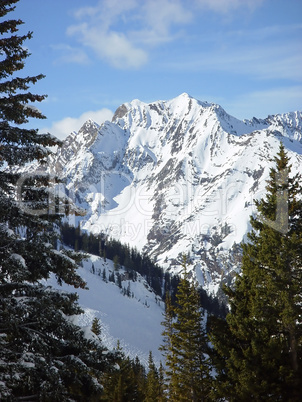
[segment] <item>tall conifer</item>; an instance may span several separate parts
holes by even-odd
[[[200,299],[196,285],[189,280],[185,258],[183,264],[183,275],[180,281],[176,296],[176,304],[173,308],[169,303],[166,311],[164,324],[165,328],[163,333],[165,341],[163,349],[166,359],[169,399],[170,401],[199,401],[208,400],[210,389],[210,381],[208,360],[206,356],[207,348],[207,339],[203,325],[203,313],[200,306]],[[173,319],[172,311],[174,315]]]
[[[159,374],[153,360],[152,352],[150,350],[149,354],[148,365],[148,371],[146,381],[146,395],[144,401],[145,402],[150,402],[159,401],[162,396],[161,393],[160,385],[159,380]]]
[[[232,401],[260,400],[271,401],[299,401],[302,393],[302,369],[301,365],[302,353],[302,198],[301,175],[291,176],[291,165],[282,143],[275,159],[275,167],[271,169],[267,187],[266,197],[256,202],[259,215],[251,218],[252,231],[248,236],[249,241],[243,247],[242,273],[237,276],[234,289],[225,289],[229,298],[231,309],[226,322],[212,322],[212,338],[216,355],[215,359],[218,375],[216,383],[216,396],[224,397]]]
[[[36,101],[41,102],[45,95],[35,95],[28,91],[31,84],[35,84],[43,75],[22,78],[18,74],[29,54],[24,42],[32,37],[32,33],[18,35],[19,26],[24,22],[20,20],[6,20],[2,18],[13,11],[18,0],[0,0],[0,207],[0,401],[21,400],[42,401],[91,400],[102,391],[102,375],[109,365],[110,355],[103,356],[104,348],[98,343],[86,339],[80,329],[72,323],[70,317],[80,313],[76,295],[59,292],[42,284],[52,273],[59,283],[65,282],[76,287],[84,287],[85,283],[77,273],[79,259],[77,255],[65,250],[58,250],[56,240],[58,231],[54,227],[60,216],[56,211],[61,202],[50,194],[49,178],[41,169],[39,173],[25,174],[16,173],[27,163],[34,161],[38,164],[45,162],[51,146],[61,143],[49,134],[38,134],[38,130],[23,128],[23,124],[28,122],[30,118],[44,118],[40,111],[31,105]]]

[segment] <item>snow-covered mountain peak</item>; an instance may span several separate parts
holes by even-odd
[[[128,112],[128,108],[127,108],[126,104],[123,104],[117,108],[112,118],[112,121],[113,123],[117,121],[117,119],[121,118]]]
[[[189,131],[193,124],[199,130],[209,134],[210,130],[204,130],[208,123],[217,130],[219,129],[224,132],[239,136],[245,134],[249,134],[254,131],[263,129],[269,127],[269,121],[255,119],[242,121],[228,114],[220,105],[203,101],[196,100],[187,93],[184,93],[172,99],[165,101],[165,100],[153,102],[148,104],[136,99],[128,103],[121,105],[115,112],[112,122],[125,129],[130,131],[133,135],[132,128],[133,126],[156,130],[158,126],[162,127],[166,126],[178,133],[178,131],[173,128],[181,125],[183,132]],[[183,129],[186,125],[188,130]],[[170,133],[172,130],[166,130]]]
[[[298,141],[302,143],[302,111],[291,112],[282,114],[272,115],[268,116],[267,120],[270,126],[270,130],[278,132],[283,136],[288,138],[292,140]]]
[[[96,122],[91,119],[88,119],[82,126],[79,131],[78,134],[88,132],[92,130],[98,130],[100,127]]]
[[[89,147],[94,143],[98,135],[100,128],[100,127],[97,123],[90,119],[89,118],[82,126],[76,135],[77,136],[73,139],[75,140],[77,144],[82,145],[88,148]]]
[[[273,116],[263,119],[240,120],[230,115],[219,105],[198,101],[185,93],[171,100],[146,103],[136,100],[122,105],[117,109],[111,122],[106,122],[100,126],[91,121],[86,122],[77,134],[70,135],[51,163],[56,173],[62,174],[68,180],[68,189],[75,193],[77,202],[88,211],[81,224],[84,229],[97,233],[103,231],[148,253],[167,269],[178,271],[181,252],[189,253],[191,257],[191,267],[200,283],[209,288],[214,283],[217,287],[225,270],[234,270],[237,266],[228,254],[233,244],[241,242],[249,228],[249,217],[254,211],[254,199],[263,195],[272,157],[276,155],[281,139],[284,143],[293,162],[293,170],[301,172],[302,160],[302,144],[301,140],[302,124],[301,111]]]

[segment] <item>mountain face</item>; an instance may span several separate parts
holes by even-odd
[[[302,170],[302,111],[272,116],[263,119],[239,120],[227,114],[221,106],[196,100],[185,93],[174,99],[147,104],[137,100],[122,105],[117,109],[111,122],[100,125],[88,120],[79,131],[67,137],[62,147],[49,161],[50,170],[66,179],[66,190],[79,207],[86,209],[86,215],[80,218],[82,228],[97,234],[101,232],[129,244],[148,254],[166,269],[175,272],[180,272],[180,257],[182,253],[188,253],[191,273],[205,289],[216,293],[221,282],[230,279],[234,271],[240,269],[240,254],[237,246],[245,237],[250,228],[249,217],[256,212],[253,200],[263,196],[270,168],[282,140],[292,161],[292,174]]]

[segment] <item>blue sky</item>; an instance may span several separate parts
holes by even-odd
[[[47,100],[37,105],[48,118],[43,121],[32,120],[31,126],[42,129],[62,138],[72,131],[77,130],[88,117],[99,123],[111,118],[114,111],[120,104],[136,99],[148,102],[173,98],[185,92],[200,100],[218,103],[230,114],[241,119],[255,117],[265,118],[269,114],[283,113],[302,109],[302,0],[78,0],[20,0],[13,13],[8,14],[8,18],[21,18],[24,22],[21,31],[34,31],[33,39],[26,42],[31,54],[21,75],[44,73],[47,77],[31,88],[32,92],[49,95]]]

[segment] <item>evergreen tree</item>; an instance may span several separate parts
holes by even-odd
[[[202,318],[203,314],[200,305],[200,300],[196,285],[189,280],[185,257],[183,263],[183,276],[180,281],[176,296],[176,307],[169,306],[166,312],[164,324],[165,328],[163,334],[165,338],[165,343],[163,347],[166,359],[169,396],[171,401],[199,401],[208,400],[210,388],[209,365],[205,354],[207,351],[207,338],[203,326]],[[173,319],[172,311],[176,317]]]
[[[163,339],[163,343],[159,349],[162,353],[165,360],[166,369],[164,387],[165,391],[168,391],[169,385],[169,381],[174,374],[174,363],[175,359],[174,354],[176,353],[175,348],[172,348],[173,321],[174,317],[173,306],[172,306],[170,294],[167,292],[166,294],[164,320],[161,324],[164,328],[162,333]]]
[[[126,289],[126,294],[129,298],[131,295],[131,288],[130,281],[128,281],[127,290]]]
[[[120,269],[119,256],[117,255],[115,255],[113,259],[114,267],[115,271],[118,271]]]
[[[101,394],[103,372],[110,368],[111,354],[103,355],[104,348],[98,343],[86,339],[79,327],[75,326],[69,318],[82,312],[76,302],[78,296],[56,291],[42,284],[53,272],[59,283],[65,282],[76,287],[84,287],[85,283],[77,273],[80,256],[65,250],[57,250],[56,245],[57,230],[55,225],[60,217],[60,200],[50,194],[50,180],[44,172],[22,175],[17,173],[19,168],[32,161],[41,166],[50,152],[48,148],[61,143],[49,134],[38,134],[38,130],[22,128],[23,123],[27,123],[30,118],[45,118],[31,103],[42,101],[46,96],[35,95],[28,91],[31,84],[35,84],[43,75],[23,78],[18,76],[18,72],[24,68],[24,60],[30,55],[23,42],[32,37],[31,33],[21,36],[17,34],[22,20],[3,20],[8,13],[13,11],[18,0],[1,0],[0,5],[0,154],[0,387],[1,401],[9,400],[54,401],[79,400],[91,400]]]
[[[151,402],[158,401],[160,397],[160,391],[159,376],[158,371],[154,363],[152,353],[151,351],[149,352],[148,367],[147,381],[146,388],[146,396],[144,400],[144,402]]]
[[[164,368],[161,361],[160,362],[160,366],[158,372],[158,377],[159,393],[158,402],[163,402],[167,400],[166,397],[165,377]]]
[[[102,276],[103,281],[107,281],[106,273],[106,269],[104,268],[103,267]]]
[[[259,215],[251,218],[252,231],[248,234],[249,242],[243,245],[242,274],[237,276],[234,289],[226,288],[231,309],[226,322],[215,320],[212,324],[211,336],[215,349],[215,359],[218,375],[216,383],[216,396],[235,401],[257,400],[270,401],[299,401],[302,393],[302,369],[301,365],[302,353],[302,202],[301,175],[290,177],[291,167],[282,143],[275,159],[275,167],[270,170],[266,197],[256,202]]]
[[[119,272],[116,274],[117,284],[121,290],[122,288],[122,280],[121,275]]]
[[[145,371],[138,359],[132,360],[128,357],[126,357],[122,350],[118,340],[117,350],[118,358],[116,361],[115,370],[109,373],[105,376],[104,387],[104,392],[101,399],[102,401],[121,402],[126,402],[130,401],[141,402],[144,400],[146,384]]]
[[[114,272],[112,272],[109,274],[109,278],[108,278],[110,282],[115,282],[115,277]]]
[[[91,331],[96,335],[99,337],[101,334],[101,325],[98,318],[95,317],[92,322]]]

